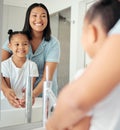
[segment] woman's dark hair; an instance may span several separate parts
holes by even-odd
[[[41,7],[46,11],[47,15],[48,22],[46,27],[44,31],[43,32],[43,36],[47,42],[48,41],[49,41],[51,37],[51,33],[50,22],[50,18],[48,10],[45,5],[44,5],[41,3],[35,3],[30,6],[29,7],[26,13],[25,23],[24,24],[23,31],[27,31],[29,34],[32,40],[32,36],[31,31],[32,29],[29,22],[30,14],[32,9],[36,7]]]
[[[9,38],[9,42],[10,42],[13,36],[17,34],[22,34],[26,36],[29,41],[30,39],[30,37],[28,33],[24,31],[14,31],[11,29],[8,30]]]
[[[87,21],[90,23],[95,19],[98,17],[100,17],[102,23],[102,27],[103,26],[105,31],[106,31],[107,34],[112,27],[113,27],[120,17],[120,1],[118,0],[100,0],[96,2],[88,9],[88,10],[86,14],[85,18],[87,18]]]

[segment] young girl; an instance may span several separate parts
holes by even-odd
[[[23,96],[28,81],[28,77],[33,77],[33,85],[35,82],[37,76],[38,78],[38,71],[36,63],[33,62],[27,59],[26,56],[28,54],[29,50],[29,37],[26,32],[20,31],[16,31],[14,32],[11,30],[8,31],[9,37],[9,43],[8,45],[10,49],[12,52],[12,56],[8,59],[1,62],[1,71],[2,75],[4,78],[8,86],[10,87],[11,91],[11,95],[13,94],[19,102],[19,107],[23,107],[25,105],[20,103],[23,103],[21,102],[24,97],[24,94]]]
[[[120,103],[118,99],[120,98],[120,86],[119,84],[112,89],[108,93],[106,87],[107,73],[104,73],[105,71],[113,73],[112,68],[109,68],[109,64],[110,58],[113,58],[111,54],[106,60],[104,59],[106,63],[102,62],[101,66],[103,67],[101,70],[96,70],[91,67],[91,64],[88,67],[81,76],[80,78],[67,86],[63,90],[59,95],[55,110],[52,117],[48,120],[47,126],[48,130],[70,129],[77,130],[86,130],[86,126],[89,126],[88,130],[119,130],[120,116]],[[102,48],[108,34],[111,28],[116,24],[120,17],[120,1],[116,0],[100,0],[94,3],[87,12],[84,21],[82,36],[82,43],[84,48],[87,53],[93,60],[92,62],[96,63],[96,67],[98,64],[98,62],[94,62],[94,58],[99,54],[99,52]],[[113,81],[109,81],[110,89],[114,84],[114,79]],[[100,95],[98,94],[100,93],[103,100],[102,100],[98,103]],[[86,115],[86,113],[91,107],[92,105],[93,107]],[[98,80],[95,80],[97,75]],[[91,68],[92,68],[93,72],[92,74]],[[93,104],[97,104],[94,107]],[[99,60],[102,61],[101,57]],[[105,67],[106,69],[104,69],[103,64]],[[111,78],[112,75],[108,77]],[[78,81],[79,79],[79,85],[77,81]],[[105,89],[102,90],[101,87]],[[107,64],[107,68],[105,65],[106,64]],[[102,74],[99,72],[103,72]],[[103,84],[103,86],[101,85],[99,84]],[[100,73],[101,75],[98,75]],[[108,48],[111,49],[113,48]],[[114,64],[116,63],[111,63]]]

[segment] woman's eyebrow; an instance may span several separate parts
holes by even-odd
[[[32,12],[30,13],[39,14],[36,12]],[[44,12],[42,13],[40,14],[47,14]]]

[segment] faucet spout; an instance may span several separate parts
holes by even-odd
[[[48,118],[51,114],[52,110],[53,110],[56,103],[56,97],[52,90],[52,81],[45,81],[43,87],[43,127],[45,127],[46,122]]]
[[[26,88],[26,123],[31,123],[32,113],[32,81],[31,77],[28,77],[28,82]]]

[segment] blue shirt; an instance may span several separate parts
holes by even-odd
[[[33,54],[31,46],[30,47],[29,52],[27,56],[29,59],[33,61],[37,64],[39,73],[39,77],[36,80],[35,85],[36,87],[39,82],[40,82],[43,75],[44,67],[46,62],[56,62],[58,63],[60,59],[60,44],[59,42],[55,37],[51,36],[51,40],[49,41],[45,41],[44,37],[43,39],[36,51]],[[56,96],[57,94],[58,89],[57,78],[57,70],[55,70],[55,72],[53,76],[52,85],[52,89]],[[11,53],[12,54],[11,50],[8,47],[8,39],[3,46],[2,49],[3,49]]]

